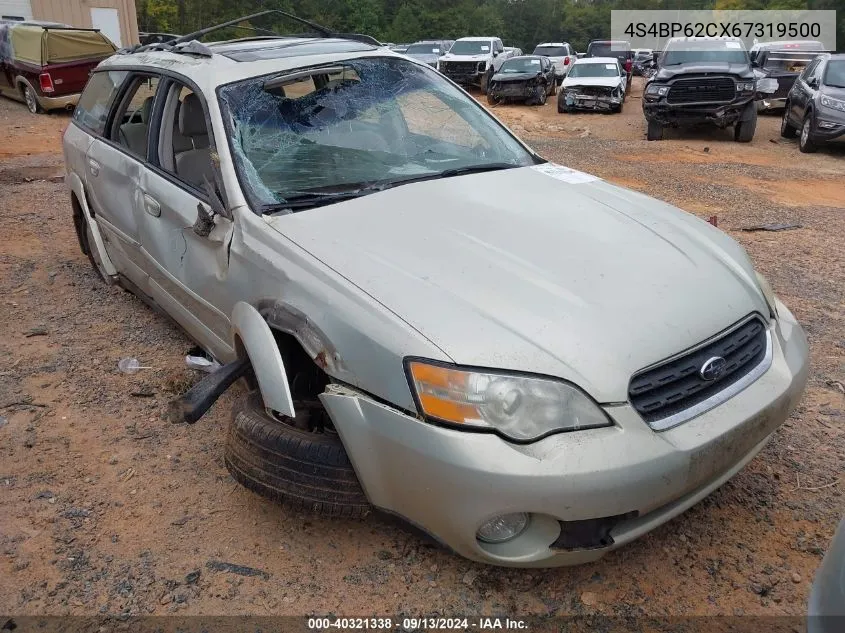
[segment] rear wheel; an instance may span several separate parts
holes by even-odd
[[[812,131],[812,113],[807,113],[803,122],[799,139],[799,150],[803,153],[812,153],[817,150],[817,146],[813,140],[811,135]]]
[[[647,123],[647,140],[652,141],[657,141],[663,139],[663,125],[656,121],[650,120]]]
[[[296,420],[275,418],[266,412],[258,392],[253,392],[236,406],[226,439],[224,455],[226,465],[233,478],[252,491],[291,508],[308,510],[329,516],[359,518],[369,513],[371,508],[340,440],[330,423],[328,415],[319,403],[295,403],[296,411],[302,411]],[[304,424],[300,418],[301,414],[310,418]]]
[[[789,118],[789,114],[790,106],[788,102],[787,103],[783,115],[781,125],[780,135],[784,138],[794,138],[796,134],[797,130],[795,126],[790,123]]]
[[[23,96],[28,109],[31,113],[36,114],[43,112],[43,110],[32,87],[27,84],[23,85]]]
[[[107,283],[111,282],[109,276],[105,273],[99,251],[94,240],[90,224],[81,207],[74,197],[72,201],[74,226],[76,231],[81,251],[87,256],[92,267],[99,277]]]

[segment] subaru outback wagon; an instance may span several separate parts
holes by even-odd
[[[227,367],[248,364],[248,386],[227,432],[225,463],[235,478],[252,490],[288,505],[346,517],[361,517],[374,508],[399,516],[463,556],[496,565],[551,566],[593,561],[685,511],[737,473],[760,451],[797,404],[806,382],[808,346],[802,329],[735,241],[711,225],[668,204],[542,159],[458,86],[426,65],[362,40],[325,32],[304,36],[271,36],[201,44],[194,35],[116,55],[101,64],[91,78],[63,140],[73,213],[81,248],[106,282],[120,284],[166,312],[207,352]]]

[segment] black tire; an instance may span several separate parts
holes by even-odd
[[[663,125],[656,121],[650,120],[647,123],[647,140],[652,141],[658,141],[663,139]]]
[[[480,80],[480,91],[482,95],[488,95],[488,88],[490,79],[492,76],[492,72],[486,71],[482,76]]]
[[[557,92],[557,85],[556,80],[554,80],[550,82],[548,96],[555,96]]]
[[[487,96],[487,101],[489,105],[497,105],[500,103],[500,99],[496,97],[488,91]]]
[[[623,110],[624,102],[616,106],[613,106],[610,111],[612,113],[621,113]]]
[[[558,100],[557,103],[557,111],[560,115],[561,114],[565,113],[566,111],[565,107],[562,105],[560,100]]]
[[[372,510],[338,436],[333,433],[314,433],[301,430],[270,417],[265,411],[258,393],[253,392],[235,407],[233,419],[226,437],[224,457],[227,468],[235,480],[254,492],[292,509],[302,509],[333,517],[362,518]]]
[[[782,118],[780,134],[782,138],[794,138],[798,130],[790,123],[788,115],[790,108],[788,101]]]
[[[27,84],[23,84],[22,89],[22,94],[25,103],[32,114],[38,114],[44,111],[39,102],[36,94],[32,87]]]
[[[541,106],[545,105],[547,98],[547,88],[545,85],[541,85],[536,88],[534,97],[527,101],[536,105]]]
[[[734,127],[734,139],[736,142],[747,143],[752,141],[756,131],[757,119],[757,115],[756,106],[752,106],[752,117],[746,120],[742,120],[736,123]]]
[[[803,153],[812,153],[816,152],[818,148],[811,136],[813,121],[811,112],[805,116],[799,136],[799,150]]]

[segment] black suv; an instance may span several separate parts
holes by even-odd
[[[785,138],[794,137],[796,131],[800,130],[799,147],[802,152],[807,153],[815,151],[819,143],[845,136],[845,54],[821,54],[807,66],[795,82],[787,96],[780,134]]]
[[[647,140],[662,140],[664,127],[711,122],[721,128],[733,125],[735,141],[750,142],[756,130],[757,114],[755,103],[756,84],[748,53],[740,39],[683,38],[670,40],[657,59],[657,72],[647,84],[643,95],[643,111],[648,123]]]

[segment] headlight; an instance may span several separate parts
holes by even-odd
[[[646,90],[646,94],[664,96],[668,93],[670,87],[653,84],[650,84]]]
[[[770,310],[772,316],[776,318],[778,315],[776,305],[776,297],[770,284],[766,278],[758,272],[755,271],[759,287],[763,295]]]
[[[535,440],[555,431],[571,431],[609,426],[611,422],[602,410],[586,395],[577,388],[562,381],[544,378],[459,368],[425,361],[413,360],[407,363],[408,376],[420,411],[427,418],[459,425],[468,429],[485,429],[494,430],[513,440],[522,442]]]
[[[736,90],[739,92],[755,91],[755,82],[751,81],[752,82],[740,82],[736,83]]]
[[[845,101],[837,99],[825,95],[821,95],[821,104],[824,106],[841,111],[845,112]]]

